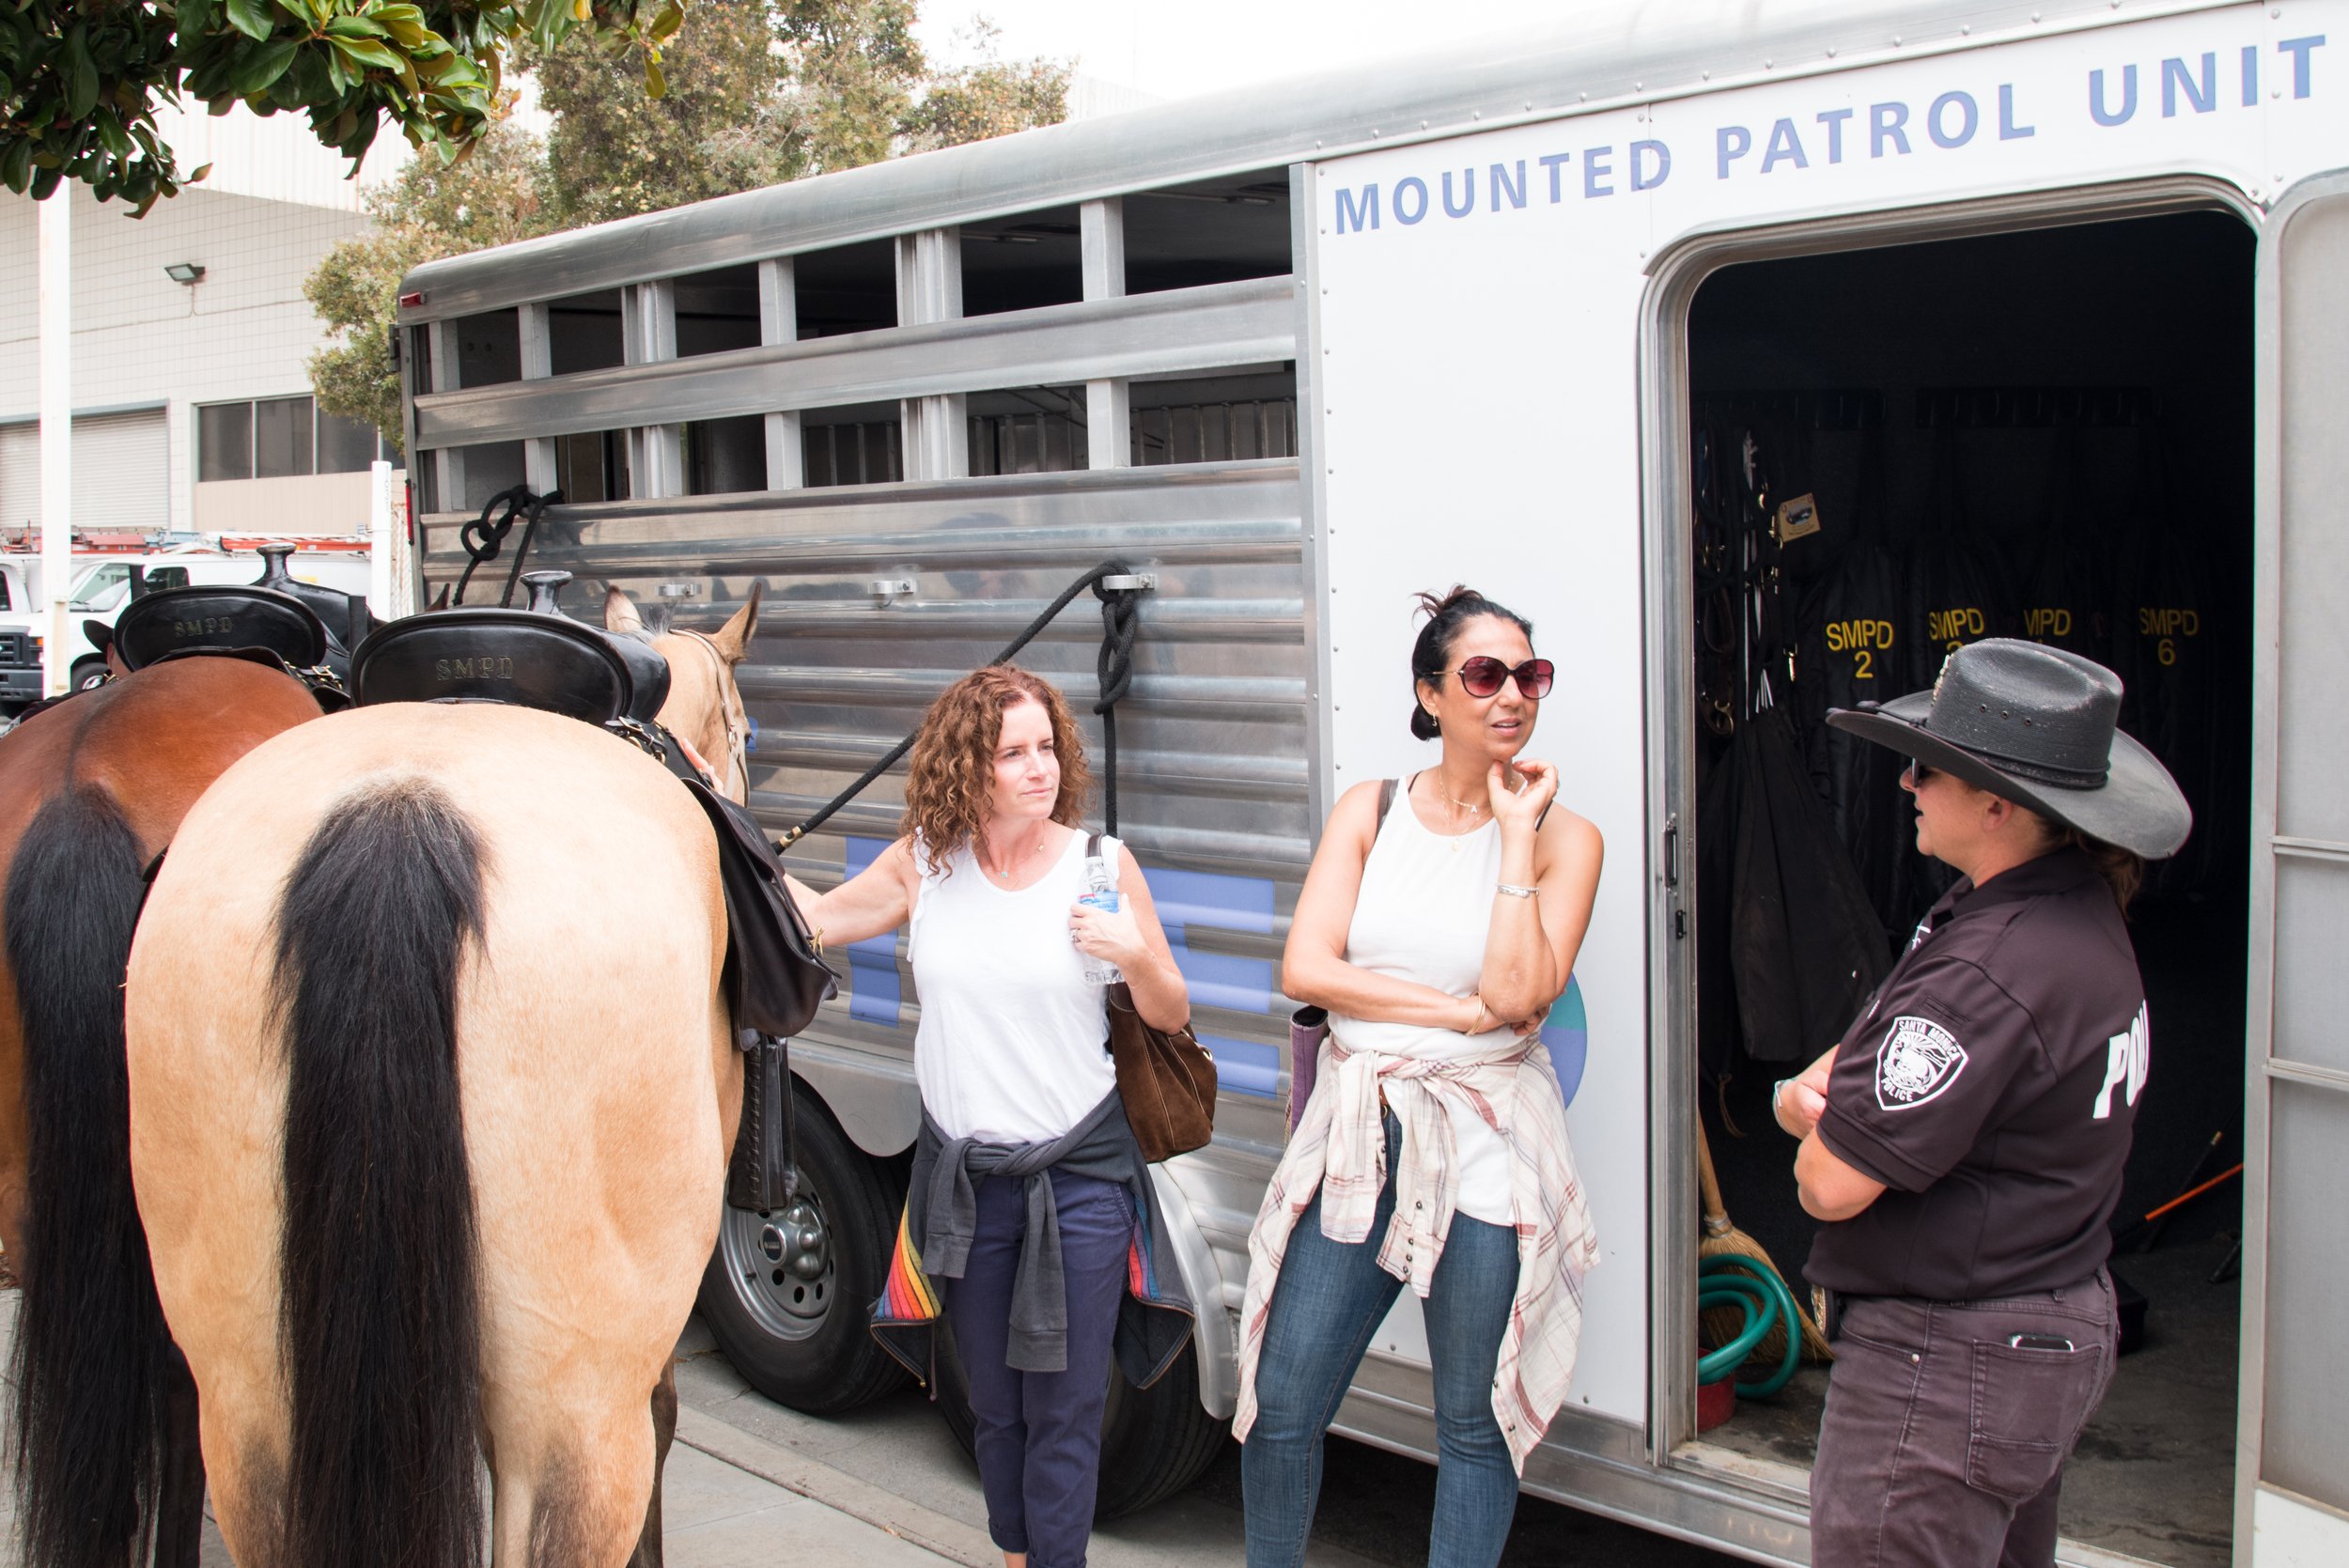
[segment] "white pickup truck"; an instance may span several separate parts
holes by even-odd
[[[72,688],[95,683],[104,673],[104,657],[85,634],[85,622],[111,625],[130,601],[134,570],[149,590],[203,584],[252,582],[260,575],[259,558],[255,553],[183,549],[130,554],[77,557],[65,656]],[[40,695],[41,640],[46,636],[45,608],[38,593],[38,563],[23,557],[0,557],[0,716],[11,715]],[[296,551],[288,566],[296,579],[362,596],[368,590],[368,557],[349,551]]]

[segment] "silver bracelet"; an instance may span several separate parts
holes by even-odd
[[[1503,883],[1499,883],[1496,888],[1499,893],[1523,898],[1533,898],[1538,896],[1539,891],[1537,887],[1521,886]]]
[[[1795,1080],[1791,1079],[1781,1079],[1774,1083],[1771,1097],[1771,1104],[1774,1120],[1780,1115],[1782,1094],[1786,1085]]]

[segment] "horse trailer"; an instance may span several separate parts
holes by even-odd
[[[1281,945],[1319,822],[1343,787],[1427,764],[1405,730],[1411,592],[1467,581],[1529,614],[1561,677],[1533,746],[1612,847],[1575,984],[1546,1027],[1604,1257],[1589,1278],[1576,1384],[1523,1477],[1528,1491],[1771,1563],[1808,1560],[1807,1483],[1824,1373],[1699,1430],[1700,1130],[1740,1222],[1794,1274],[1810,1234],[1762,1095],[1821,1046],[1760,1005],[1807,951],[1797,908],[1761,959],[1740,939],[1768,858],[1736,788],[1767,746],[1810,781],[1811,853],[1843,854],[1890,934],[1937,892],[1888,780],[1824,737],[1821,709],[1927,685],[1946,647],[2000,631],[2079,646],[2123,672],[2130,728],[2161,753],[2196,804],[2197,838],[2155,875],[2134,917],[2154,1028],[2125,1217],[2231,1177],[2127,1235],[2114,1268],[2143,1297],[2143,1334],[2067,1472],[2063,1561],[2310,1568],[2349,1560],[2349,1353],[2338,1329],[2349,1263],[2336,1196],[2349,1182],[2349,987],[2322,934],[2349,919],[2349,718],[2322,690],[2349,665],[2349,548],[2323,523],[2349,482],[2349,62],[2343,1],[1609,0],[1532,35],[1428,47],[1408,61],[1020,133],[428,264],[404,280],[399,331],[421,578],[428,593],[466,567],[461,527],[510,485],[552,492],[530,561],[622,583],[688,625],[712,624],[762,582],[767,604],[742,684],[756,728],[754,807],[778,832],[808,817],[1078,576],[1109,562],[1147,582],[1120,733],[1119,824],[1145,865],[1223,1083],[1214,1144],[1156,1170],[1199,1317],[1191,1357],[1154,1389],[1113,1392],[1103,1507],[1142,1503],[1211,1457],[1236,1400],[1233,1348],[1250,1224],[1284,1137]],[[910,978],[894,938],[848,949],[841,995],[792,1048],[807,1195],[779,1215],[728,1214],[702,1297],[721,1342],[755,1385],[806,1409],[835,1409],[893,1386],[865,1332],[917,1124]],[[1424,1333],[1408,1292],[1377,1334],[1335,1429],[1433,1457]],[[900,772],[789,846],[793,870],[819,888],[864,866],[896,832]],[[1101,632],[1086,599],[1056,617],[1021,658],[1089,706]]]

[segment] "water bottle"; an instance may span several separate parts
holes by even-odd
[[[1119,902],[1115,871],[1099,853],[1087,856],[1083,867],[1083,891],[1078,901],[1084,906],[1109,913],[1117,912]],[[1083,973],[1087,983],[1106,985],[1114,984],[1122,978],[1120,970],[1108,960],[1081,954]]]

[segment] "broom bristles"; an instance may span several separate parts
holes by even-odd
[[[1738,1256],[1751,1259],[1780,1274],[1765,1247],[1722,1217],[1708,1217],[1703,1223],[1705,1234],[1700,1242],[1699,1258]],[[1801,1332],[1802,1354],[1805,1359],[1821,1362],[1833,1360],[1833,1351],[1806,1307],[1797,1297],[1797,1313]],[[1728,1343],[1743,1327],[1744,1314],[1734,1306],[1706,1309],[1701,1315],[1702,1324],[1716,1344]],[[1772,1364],[1784,1355],[1784,1326],[1774,1327],[1755,1347],[1752,1356]]]

